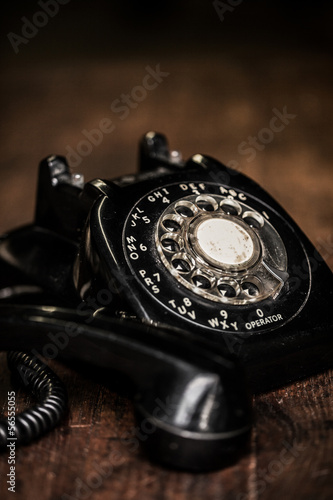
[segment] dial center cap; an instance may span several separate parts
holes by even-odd
[[[216,217],[210,217],[202,220],[197,223],[194,230],[194,249],[208,262],[216,266],[224,268],[245,268],[253,259],[255,248],[254,235],[253,235],[235,219]]]

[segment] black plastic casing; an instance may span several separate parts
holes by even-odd
[[[80,277],[80,264],[77,268],[76,282],[86,281],[86,262],[94,260],[105,283],[114,281],[128,308],[134,311],[138,318],[156,325],[163,324],[185,329],[216,342],[222,353],[236,355],[246,367],[252,390],[263,391],[310,375],[326,368],[332,364],[332,319],[330,311],[333,297],[333,279],[331,271],[307,238],[281,206],[257,184],[242,174],[231,170],[209,157],[201,157],[199,164],[191,159],[185,166],[164,166],[155,168],[155,174],[146,175],[144,179],[131,179],[132,183],[103,181],[95,183],[95,189],[102,191],[91,209],[84,240],[91,243],[92,256],[81,255],[82,272]],[[278,214],[279,223],[278,230],[286,245],[289,267],[289,282],[293,284],[275,299],[267,299],[255,306],[269,311],[278,302],[280,311],[287,311],[286,323],[276,329],[276,325],[263,331],[233,333],[213,330],[183,319],[161,304],[133,275],[124,254],[123,233],[127,216],[135,204],[148,193],[170,184],[192,182],[197,184],[213,181],[225,186],[249,194],[269,211]],[[164,278],[170,282],[166,288],[167,295],[175,288],[175,280],[164,272]],[[295,316],[289,310],[296,296],[302,305]],[[191,296],[191,292],[177,285],[176,296]],[[152,238],[151,243],[152,258],[158,259]],[[242,314],[249,314],[253,307],[242,306]],[[304,253],[300,253],[296,246],[301,247]],[[298,261],[303,254],[303,262]],[[202,300],[194,297],[194,302]]]
[[[146,443],[147,450],[154,458],[169,465],[192,470],[211,470],[229,463],[246,444],[251,424],[250,400],[247,382],[253,392],[265,391],[311,375],[332,366],[333,326],[331,311],[333,300],[333,275],[312,244],[278,203],[252,180],[206,156],[196,155],[185,163],[173,158],[162,135],[149,132],[140,144],[140,174],[110,181],[97,179],[84,185],[83,189],[72,184],[70,172],[64,158],[51,156],[41,163],[35,224],[11,232],[0,240],[0,262],[2,299],[0,305],[1,349],[44,349],[51,333],[64,347],[58,347],[60,355],[67,360],[79,359],[92,365],[119,370],[136,385],[136,411],[140,421],[153,430]],[[175,200],[198,189],[209,192],[221,189],[232,197],[246,196],[248,205],[267,216],[284,242],[288,259],[288,278],[277,297],[241,306],[212,302],[197,295],[177,282],[160,260],[155,241],[156,225],[165,207],[159,204],[160,194],[151,203],[146,196],[153,192],[171,193]],[[158,271],[160,281],[151,284],[140,271],[146,272],[149,279]],[[138,258],[129,257],[130,248],[135,248]],[[184,299],[194,306],[186,312]],[[217,327],[210,321],[214,315],[218,317]],[[7,290],[14,295],[6,299],[3,290]],[[131,220],[142,223],[131,226]]]

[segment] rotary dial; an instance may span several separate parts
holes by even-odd
[[[155,236],[157,249],[163,263],[171,274],[181,283],[196,294],[213,301],[237,305],[257,302],[268,297],[276,297],[288,276],[287,271],[287,255],[282,239],[274,228],[261,214],[245,204],[228,197],[202,194],[188,196],[176,201],[168,206],[159,219]]]

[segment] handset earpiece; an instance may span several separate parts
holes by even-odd
[[[139,388],[135,400],[136,413],[142,428],[148,429],[149,437],[143,444],[153,460],[172,466],[190,470],[214,470],[231,463],[243,451],[248,438],[251,425],[250,401],[244,374],[239,365],[221,355],[215,355],[207,350],[203,350],[199,353],[191,350],[191,360],[186,356],[173,353],[171,358],[164,346],[163,351],[166,355],[165,366],[156,367],[156,372],[150,373],[148,384]],[[157,361],[160,356],[158,350],[155,354]]]

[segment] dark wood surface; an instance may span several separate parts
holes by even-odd
[[[207,153],[226,163],[230,162],[265,187],[292,215],[333,269],[333,198],[332,137],[333,133],[332,62],[330,55],[316,50],[267,50],[262,46],[221,49],[212,52],[191,53],[168,56],[166,52],[110,60],[102,59],[32,61],[7,61],[2,77],[0,187],[0,232],[33,220],[38,161],[50,153],[66,154],[67,146],[75,148],[84,137],[81,131],[95,129],[103,118],[110,118],[116,127],[72,171],[84,173],[87,180],[133,172],[136,167],[137,141],[149,129],[165,132],[173,148],[182,150],[185,157],[197,152]],[[124,443],[124,436],[135,428],[131,402],[117,379],[102,384],[87,366],[83,372],[64,365],[56,360],[50,364],[69,387],[70,413],[60,427],[33,445],[17,450],[16,495],[6,492],[7,456],[0,457],[1,498],[36,499],[94,499],[257,500],[330,500],[333,496],[333,387],[331,371],[254,398],[255,419],[250,450],[237,464],[215,473],[195,474],[171,471],[150,463],[139,448],[134,450]],[[148,65],[157,66],[170,74],[134,108],[124,120],[109,108],[113,101],[142,83]],[[239,145],[269,125],[276,109],[282,111],[284,107],[295,117],[249,162],[249,154],[242,154]],[[11,386],[4,353],[0,353],[1,406],[5,407],[6,395]],[[23,392],[17,391],[17,411],[24,409],[30,402]]]

